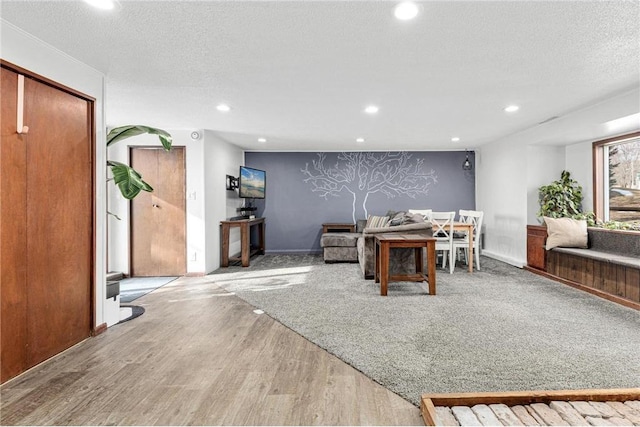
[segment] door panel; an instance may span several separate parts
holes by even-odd
[[[0,197],[0,279],[1,287],[0,292],[1,304],[0,327],[1,349],[0,360],[1,370],[0,381],[4,382],[27,369],[27,295],[25,285],[27,281],[26,193],[26,135],[20,136],[16,131],[17,79],[17,73],[1,68],[1,91],[2,119],[0,123]]]
[[[131,164],[154,189],[153,193],[143,192],[131,202],[131,232],[132,276],[176,276],[186,274],[186,242],[185,151],[184,147],[175,147],[168,152],[160,148],[131,148]]]
[[[90,106],[87,101],[28,78],[25,83],[25,123],[29,125],[27,152],[27,256],[29,264],[28,282],[28,300],[30,309],[37,307],[29,317],[29,330],[30,366],[34,365],[84,339],[90,335],[92,224],[92,198],[91,137],[89,124]]]
[[[88,337],[91,331],[93,258],[93,194],[92,103],[29,77],[25,77],[24,122],[29,128],[28,134],[19,135],[16,131],[17,73],[2,67],[2,108],[0,166],[1,300],[1,368],[0,381],[5,381]]]

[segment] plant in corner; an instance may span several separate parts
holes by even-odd
[[[576,219],[586,219],[590,226],[595,225],[595,216],[592,212],[586,213],[582,213],[582,202],[583,198],[582,191],[582,187],[576,180],[572,179],[569,171],[562,171],[560,179],[539,188],[539,197],[540,209],[536,216],[541,217],[545,217],[557,218],[568,217]]]
[[[127,199],[133,199],[142,191],[152,192],[153,188],[143,180],[141,175],[134,169],[130,166],[123,163],[111,160],[107,160],[107,164],[111,169],[114,181],[120,190],[121,194]],[[160,141],[163,147],[167,151],[171,150],[172,143],[172,138],[170,134],[164,130],[146,126],[138,125],[128,125],[111,129],[107,136],[107,147],[127,138],[143,134],[149,134],[158,135]]]

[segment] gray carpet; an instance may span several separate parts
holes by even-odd
[[[233,267],[217,270],[209,277],[220,285],[356,368],[371,378],[417,405],[421,394],[428,392],[456,392],[640,387],[640,313],[486,257],[481,258],[482,271],[469,274],[460,265],[452,276],[439,268],[437,296],[428,296],[426,284],[408,283],[390,283],[388,297],[379,296],[379,287],[371,280],[363,281],[357,264],[324,264],[319,256],[269,255],[253,259],[249,268]]]

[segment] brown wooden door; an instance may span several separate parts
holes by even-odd
[[[31,78],[24,78],[24,122],[29,128],[28,134],[16,134],[16,111],[17,73],[2,68],[2,109],[1,192],[2,267],[1,274],[2,382],[79,342],[90,335],[92,310],[93,232],[93,195],[92,102]]]
[[[131,201],[131,276],[178,276],[186,273],[186,204],[185,151],[184,147],[174,147],[170,152],[155,148],[132,148],[130,154],[131,164],[155,190],[151,193],[143,192]]]

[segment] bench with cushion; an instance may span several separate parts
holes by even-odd
[[[555,247],[547,251],[547,273],[571,284],[576,284],[588,291],[624,304],[633,306],[640,307],[640,233],[631,231],[611,230],[588,227],[587,231],[588,243],[586,248],[564,247]]]

